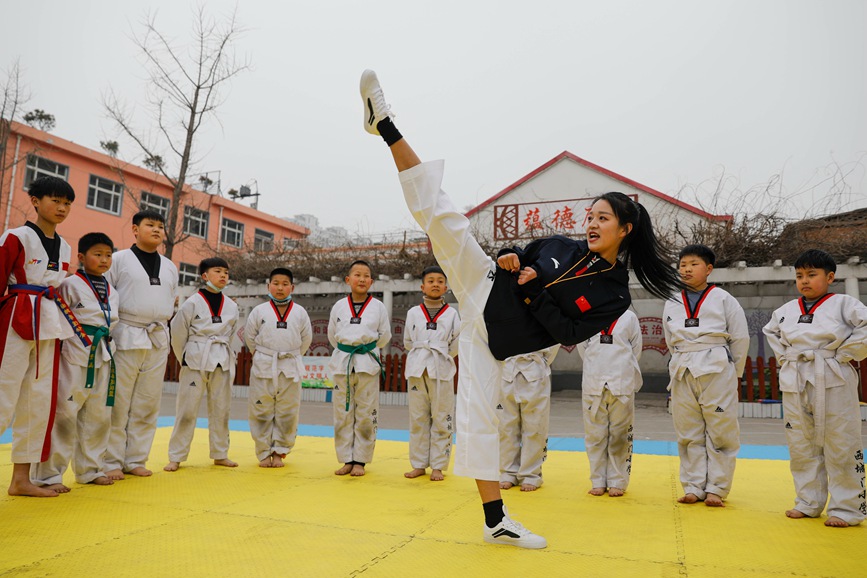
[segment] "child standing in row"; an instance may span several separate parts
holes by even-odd
[[[722,289],[707,282],[715,261],[714,251],[703,245],[689,245],[679,253],[679,272],[687,289],[665,303],[663,325],[665,338],[672,355],[669,366],[672,410],[680,460],[680,478],[685,494],[677,501],[681,503],[704,501],[706,506],[721,507],[731,488],[737,454],[740,446],[737,413],[739,379],[743,374],[750,339],[744,311],[735,298]]]
[[[244,332],[244,340],[253,357],[250,375],[249,408],[249,423],[260,468],[279,468],[284,466],[283,459],[293,450],[298,428],[301,397],[301,382],[304,372],[302,357],[312,343],[312,326],[306,310],[291,299],[295,281],[291,269],[275,268],[269,275],[269,301],[254,308],[249,315]]]
[[[91,347],[85,347],[76,337],[65,340],[61,352],[58,381],[57,412],[51,438],[51,454],[48,460],[34,466],[31,472],[33,481],[38,485],[52,487],[62,486],[63,476],[71,460],[76,481],[81,484],[110,485],[114,482],[104,473],[103,455],[107,446],[111,422],[111,409],[114,402],[116,379],[110,334],[118,319],[119,296],[103,276],[112,264],[113,243],[107,235],[98,232],[85,234],[78,242],[78,259],[83,269],[62,281],[59,292],[73,311],[92,342]]]
[[[551,381],[551,366],[559,350],[559,344],[539,351],[509,357],[503,362],[502,376],[503,380],[498,409],[499,425],[500,489],[509,489],[520,483],[521,491],[535,491],[543,484],[542,466],[547,457],[547,446],[550,415]]]
[[[391,335],[390,324],[384,304],[367,293],[374,282],[368,262],[357,260],[352,263],[345,281],[350,289],[350,295],[336,302],[331,311],[328,328],[328,339],[334,349],[328,368],[334,384],[333,406],[335,447],[338,461],[345,464],[335,471],[336,475],[364,476],[366,464],[373,459],[378,417],[381,362],[381,349],[390,343]]]
[[[582,374],[582,398],[585,447],[590,466],[591,488],[588,493],[599,497],[607,492],[610,497],[623,496],[630,480],[633,442],[634,396],[641,387],[643,382],[638,362],[642,351],[641,329],[638,318],[631,310],[627,310],[607,328],[587,341],[578,344],[576,348],[583,361]]]
[[[116,346],[117,388],[108,447],[105,456],[106,475],[113,480],[124,479],[124,473],[140,476],[150,476],[153,472],[145,467],[154,438],[159,411],[169,347],[167,323],[174,312],[178,282],[178,270],[171,261],[157,252],[164,239],[165,223],[163,216],[155,211],[140,211],[132,217],[132,230],[137,242],[130,249],[118,251],[114,256],[111,268],[105,277],[122,297],[119,307],[119,321],[112,337]]]
[[[867,306],[851,296],[830,293],[829,288],[835,277],[836,263],[827,252],[809,249],[795,260],[796,286],[802,297],[787,303],[775,311],[763,330],[780,364],[779,383],[782,394],[786,433],[796,494],[795,507],[785,512],[789,518],[819,517],[828,503],[826,526],[843,527],[859,525],[867,515],[863,451],[857,386],[859,378],[849,362],[867,357]]]
[[[164,471],[176,471],[181,463],[188,458],[202,397],[207,393],[207,405],[210,457],[217,466],[236,467],[237,463],[228,458],[229,440],[229,417],[238,346],[235,342],[235,329],[238,319],[238,306],[233,300],[222,293],[229,280],[229,266],[223,258],[214,257],[201,260],[199,271],[205,286],[185,301],[171,321],[171,344],[173,352],[181,364],[176,402],[175,422],[169,444],[169,463],[164,467]]]
[[[61,484],[42,487],[33,484],[30,478],[31,465],[48,459],[51,451],[51,417],[54,413],[60,340],[72,337],[75,318],[56,291],[67,274],[71,258],[71,247],[55,230],[67,217],[76,196],[72,188],[64,179],[48,176],[38,178],[30,184],[28,195],[37,215],[36,222],[27,221],[24,226],[6,231],[0,237],[0,279],[3,284],[0,302],[0,356],[5,360],[16,359],[18,363],[0,363],[0,433],[13,424],[13,436],[11,456],[14,466],[8,493],[14,496],[54,497],[68,489]],[[82,341],[89,346],[91,341],[84,335]]]
[[[423,271],[421,288],[423,295],[423,303],[408,310],[405,323],[404,345],[407,352],[405,374],[408,381],[410,428],[409,453],[412,470],[403,474],[408,478],[414,478],[426,474],[426,468],[431,467],[431,481],[440,481],[444,479],[443,473],[450,461],[455,402],[454,379],[456,368],[454,358],[457,354],[460,318],[455,308],[448,305],[443,298],[448,289],[446,276],[439,266],[430,266]]]

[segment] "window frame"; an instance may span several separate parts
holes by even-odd
[[[198,267],[194,264],[181,262],[178,267],[179,277],[179,286],[184,286],[195,285],[200,278],[198,271]]]
[[[70,167],[47,158],[31,153],[26,154],[25,173],[23,184],[23,190],[29,190],[30,184],[35,180],[41,176],[53,176],[61,178],[68,182],[69,172]],[[40,161],[46,163],[51,163],[57,168],[63,168],[63,173],[55,171],[53,172],[38,166]],[[35,160],[33,165],[31,165],[31,160]]]
[[[222,220],[220,232],[220,242],[231,247],[238,248],[242,248],[244,244],[244,240],[245,224],[242,222],[223,217]],[[227,234],[238,235],[238,242],[237,244],[227,241]],[[241,226],[238,228],[229,229],[230,224]]]
[[[210,214],[209,212],[189,205],[184,206],[183,233],[193,237],[207,239],[208,232],[209,228]],[[191,230],[188,225],[193,221],[201,223],[204,229],[204,234],[200,234]]]
[[[124,185],[101,176],[90,173],[89,177],[86,202],[86,206],[93,210],[117,216],[121,216],[123,208]],[[110,205],[114,205],[114,201],[116,201],[116,211],[99,206],[98,203],[100,193],[112,196]],[[103,187],[105,182],[113,186],[111,189]],[[94,192],[93,203],[91,200],[91,196],[92,191]]]
[[[166,222],[168,222],[169,215],[171,204],[171,199],[156,194],[149,191],[142,190],[141,192],[139,206],[140,210],[154,210],[162,215]],[[148,200],[145,199],[145,195],[159,200],[160,201],[165,202],[165,207],[162,207],[148,199]]]
[[[254,251],[259,252],[264,252],[266,253],[274,251],[275,241],[275,234],[265,230],[257,228],[254,229]]]

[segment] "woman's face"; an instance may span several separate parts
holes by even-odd
[[[589,249],[599,254],[604,258],[612,262],[617,257],[621,243],[631,229],[631,225],[621,226],[609,202],[604,199],[599,199],[592,206],[587,218],[586,232]]]

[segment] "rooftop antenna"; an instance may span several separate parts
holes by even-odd
[[[256,179],[252,179],[245,184],[240,186],[237,190],[233,188],[228,191],[228,194],[232,200],[252,198],[254,199],[251,204],[251,208],[256,209],[258,208],[258,198],[260,194],[258,190],[258,184]]]

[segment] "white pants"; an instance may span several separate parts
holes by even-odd
[[[332,398],[335,447],[338,461],[342,463],[358,462],[366,464],[372,462],[376,438],[379,408],[379,400],[380,378],[378,373],[374,375],[354,372],[349,375],[349,385],[351,389],[349,409],[346,409],[347,375],[334,374],[335,387]]]
[[[193,370],[186,366],[181,368],[176,403],[175,421],[169,444],[169,460],[173,462],[183,462],[188,458],[202,399],[207,393],[207,406],[210,459],[227,459],[229,444],[229,416],[231,405],[232,384],[234,372],[218,367],[212,372]]]
[[[540,380],[528,381],[520,372],[512,382],[504,382],[501,398],[499,433],[501,482],[508,482],[514,485],[527,483],[538,487],[542,486],[542,464],[546,460],[550,413],[551,377],[547,376]]]
[[[828,501],[827,516],[837,516],[851,525],[859,524],[864,520],[867,509],[865,505],[865,479],[860,417],[857,388],[850,384],[825,389],[825,435],[821,444],[817,445],[814,439],[814,412],[815,387],[808,382],[801,393],[783,392],[783,404],[787,441],[791,458],[790,465],[796,492],[795,508],[808,516],[819,517]]]
[[[408,388],[410,424],[409,458],[413,468],[446,470],[450,461],[455,399],[453,380],[435,380],[425,371],[422,377],[409,377]]]
[[[496,407],[500,397],[502,364],[493,357],[488,346],[488,334],[484,319],[484,309],[493,286],[496,264],[482,249],[471,233],[469,220],[454,207],[451,201],[440,188],[443,171],[443,160],[421,164],[399,174],[407,205],[417,222],[428,235],[438,264],[444,271],[460,305],[461,329],[459,340],[459,373],[456,412],[455,474],[487,481],[499,481],[499,433]]]
[[[13,434],[11,457],[13,463],[38,463],[49,458],[51,450],[51,425],[54,418],[56,403],[57,374],[60,355],[60,340],[43,340],[37,341],[21,339],[10,324],[7,328],[0,366],[0,435],[12,424]],[[37,376],[37,354],[39,358],[39,371]]]
[[[624,403],[617,397],[613,396],[608,388],[604,388],[602,394],[597,396],[582,392],[583,419],[585,438],[585,448],[590,466],[590,479],[593,488],[617,488],[626,490],[630,480],[633,444],[634,394],[629,396],[628,402]]]
[[[251,375],[248,395],[249,405],[248,415],[251,434],[254,441],[257,458],[261,461],[274,453],[284,457],[291,452],[295,444],[299,420],[301,396],[301,381],[288,378],[281,372],[276,379],[260,378]]]
[[[127,472],[137,467],[144,467],[147,461],[155,433],[159,412],[168,353],[168,347],[157,349],[142,349],[120,350],[115,353],[117,380],[115,403],[112,409],[111,429],[108,448],[104,457],[106,470],[120,469]]]
[[[704,500],[708,492],[726,498],[730,492],[736,463],[736,457],[740,446],[739,439],[737,383],[733,364],[728,364],[725,372],[695,377],[687,370],[682,380],[673,380],[671,388],[672,411],[675,429],[678,439],[678,451],[680,459],[680,480],[685,493],[691,493]]]
[[[48,460],[31,466],[31,478],[36,485],[48,485],[60,483],[71,459],[75,478],[78,483],[85,484],[105,475],[103,468],[103,455],[107,447],[111,420],[111,407],[106,405],[108,385],[110,376],[110,362],[105,362],[95,370],[93,388],[85,388],[87,368],[69,363],[62,359],[60,365],[57,412],[51,438],[52,451]]]

